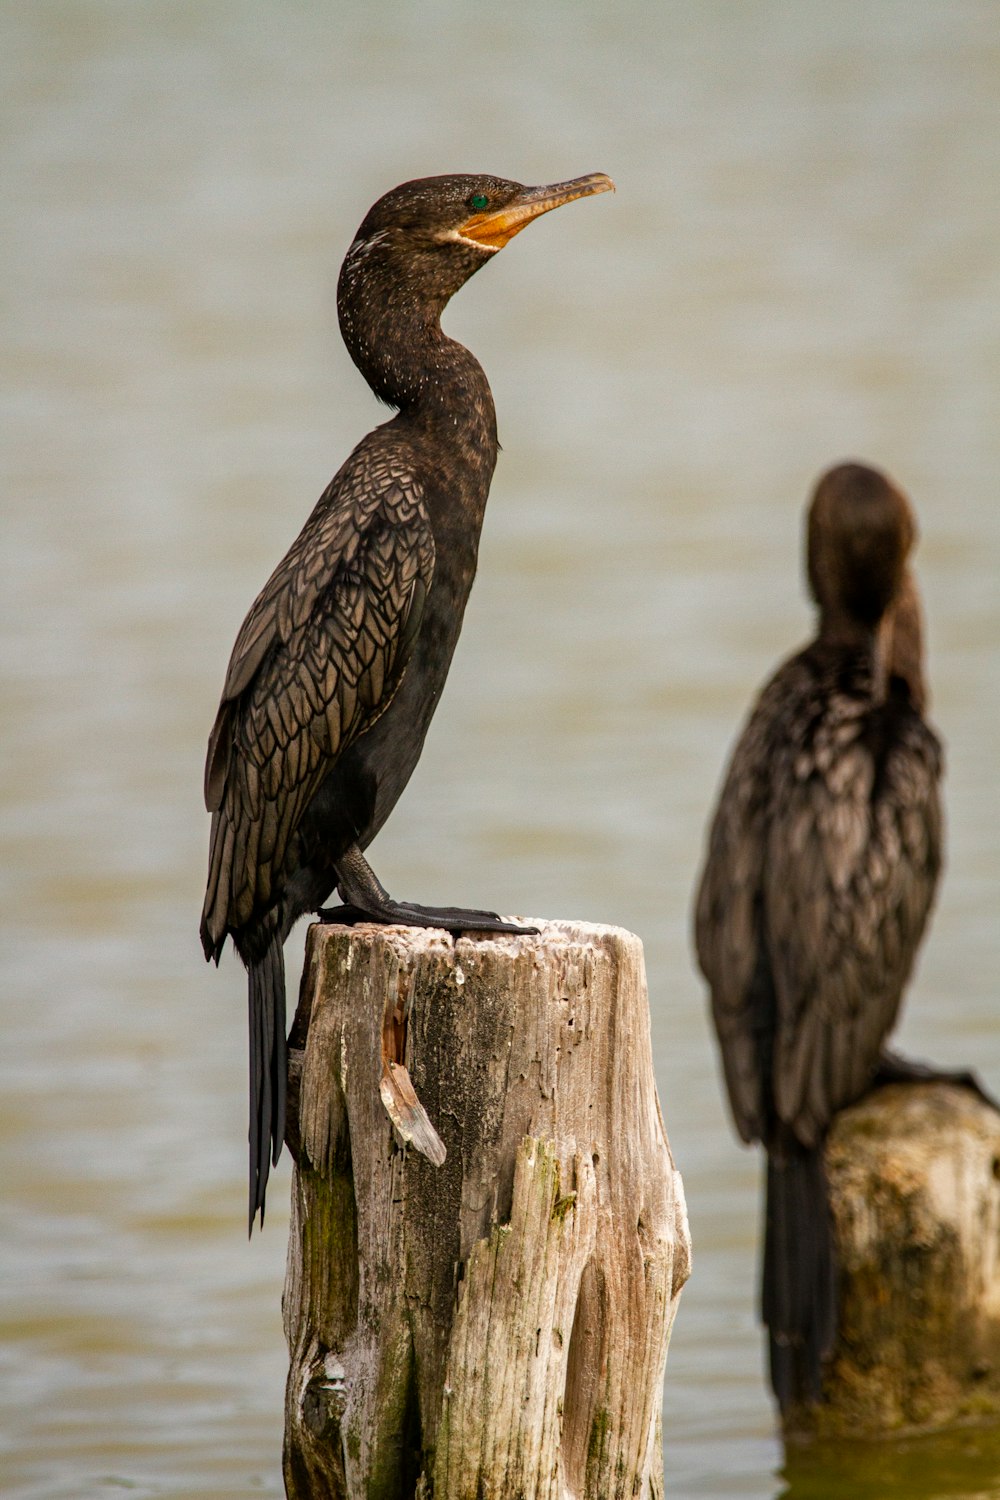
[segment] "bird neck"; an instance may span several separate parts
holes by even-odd
[[[861,620],[846,610],[834,606],[823,608],[820,615],[819,638],[827,644],[850,651],[867,660],[870,669],[873,698],[878,702],[883,701],[887,694],[889,661],[892,646],[891,619],[888,613],[872,623]]]
[[[458,438],[460,433],[474,443],[496,451],[496,422],[492,396],[484,371],[470,351],[444,334],[439,323],[445,302],[416,297],[387,277],[383,285],[367,280],[357,295],[340,297],[340,326],[349,354],[379,400],[395,408],[410,422]]]

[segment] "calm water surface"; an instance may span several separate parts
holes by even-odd
[[[609,170],[620,191],[545,219],[463,292],[446,319],[490,373],[504,442],[462,644],[420,768],[374,852],[381,877],[401,895],[627,924],[646,942],[657,1065],[671,1141],[686,1181],[697,1259],[675,1328],[666,1387],[667,1491],[676,1497],[998,1497],[1000,1442],[983,1434],[783,1460],[763,1382],[754,1301],[758,1162],[733,1142],[688,947],[688,910],[706,816],[727,748],[756,683],[808,630],[798,563],[800,508],[818,469],[849,454],[883,463],[911,490],[919,511],[937,719],[949,743],[950,870],[902,1033],[909,1048],[978,1067],[1000,1087],[997,741],[1000,736],[1000,412],[1000,24],[992,3],[773,4],[365,3],[262,5],[35,0],[1,7],[3,353],[3,1010],[0,1105],[3,1235],[0,1251],[0,1489],[19,1500],[112,1496],[280,1496],[284,1161],[264,1234],[245,1243],[245,987],[234,959],[209,972],[196,943],[207,834],[200,793],[203,749],[232,639],[247,606],[348,449],[381,415],[340,346],[332,297],[339,260],[373,197],[409,175],[483,169],[535,182]]]

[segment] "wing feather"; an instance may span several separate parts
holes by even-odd
[[[397,689],[413,649],[434,570],[434,539],[420,492],[403,463],[368,455],[362,443],[314,511],[302,533],[262,590],[236,640],[208,749],[205,783],[206,804],[214,812],[209,886],[203,919],[203,937],[209,951],[218,951],[227,931],[242,927],[272,900],[281,866],[302,815],[338,756],[386,710]]]
[[[695,907],[695,942],[699,964],[710,986],[713,1019],[718,1033],[726,1083],[734,1118],[743,1140],[751,1141],[765,1133],[767,1093],[761,1049],[772,1003],[768,967],[760,922],[769,799],[769,770],[773,743],[787,712],[791,692],[786,670],[778,673],[764,689],[735,746],[723,784],[709,836],[707,854]]]
[[[915,710],[897,700],[873,709],[866,681],[838,683],[842,667],[813,647],[786,662],[766,687],[737,743],[718,802],[696,905],[695,936],[699,962],[711,988],[712,1008],[733,1115],[743,1139],[765,1138],[777,1115],[807,1145],[818,1141],[834,1113],[864,1093],[894,1020],[930,910],[941,864],[940,743]]]
[[[911,710],[895,707],[865,712],[858,706],[853,722],[853,741],[845,743],[843,732],[833,758],[824,756],[821,734],[806,774],[780,782],[786,789],[770,820],[765,864],[764,905],[777,1006],[773,1078],[775,1110],[805,1145],[818,1143],[836,1112],[861,1097],[871,1081],[884,1040],[893,1027],[932,904],[941,864],[940,746],[932,731]],[[888,744],[880,746],[872,722],[881,714],[895,717]]]

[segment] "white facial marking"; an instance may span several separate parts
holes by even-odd
[[[456,228],[444,232],[438,237],[442,240],[447,240],[468,245],[480,251],[485,251],[490,254],[496,254],[501,247],[495,245],[491,246],[463,235]]]
[[[371,251],[388,238],[388,231],[384,230],[377,232],[365,239],[356,239],[349,247],[345,257],[345,262],[352,259],[363,260]]]

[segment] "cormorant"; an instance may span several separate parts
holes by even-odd
[[[362,855],[389,815],[417,762],[454,653],[476,567],[479,536],[498,449],[494,405],[485,373],[469,351],[442,333],[440,317],[451,296],[529,222],[553,208],[614,187],[603,173],[567,182],[533,188],[491,176],[449,175],[407,182],[383,196],[368,212],[343,262],[338,285],[338,317],[348,352],[378,398],[398,414],[363,438],[323,494],[301,532],[260,593],[238,634],[208,747],[204,791],[212,817],[208,882],[200,930],[205,955],[217,962],[228,935],[249,972],[250,1074],[250,1229],[259,1210],[263,1223],[266,1183],[284,1136],[286,1079],[283,941],[300,915],[318,910],[336,888],[345,903],[335,918],[509,933],[526,931],[488,911],[425,908],[391,899]]]
[[[807,572],[819,613],[817,638],[780,668],[765,686],[735,747],[715,812],[696,907],[696,953],[707,980],[732,1112],[743,1141],[762,1141],[767,1153],[767,1202],[761,1314],[769,1331],[771,1383],[781,1406],[820,1399],[822,1363],[836,1333],[836,1268],[822,1147],[833,1117],[882,1080],[944,1076],[975,1085],[970,1075],[945,1075],[884,1052],[934,899],[942,858],[941,743],[926,722],[919,597],[907,560],[917,533],[909,500],[884,474],[856,462],[831,468],[819,481],[808,513]]]

